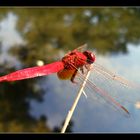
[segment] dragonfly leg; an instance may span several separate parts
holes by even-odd
[[[80,72],[81,70],[82,74],[84,74],[84,70],[83,67],[80,67]]]
[[[74,79],[76,75],[78,70],[75,70],[74,74],[72,75],[71,80],[72,83],[76,83],[77,84],[76,80],[75,82]]]
[[[88,64],[86,65],[84,65],[87,70],[90,71],[90,65]]]

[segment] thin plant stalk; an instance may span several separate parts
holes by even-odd
[[[80,98],[82,93],[84,93],[85,95],[84,88],[85,86],[88,78],[90,74],[91,71],[89,70],[86,75],[85,79],[82,84],[78,92],[77,97],[76,97],[74,102],[70,110],[69,111],[65,120],[65,122],[62,128],[61,133],[65,133],[65,132],[70,121],[75,109]]]

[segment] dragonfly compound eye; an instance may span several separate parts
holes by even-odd
[[[84,51],[83,53],[87,58],[87,63],[91,64],[94,63],[95,59],[95,56],[92,52],[88,51]]]

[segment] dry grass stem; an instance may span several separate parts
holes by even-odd
[[[91,71],[89,70],[86,75],[85,79],[82,84],[78,92],[77,97],[76,97],[74,102],[70,110],[69,111],[65,120],[65,122],[62,128],[61,133],[65,133],[67,127],[70,121],[76,107],[82,93],[87,97],[87,96],[84,91],[85,90],[83,90],[86,84],[86,83]]]

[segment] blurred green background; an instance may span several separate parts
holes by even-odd
[[[40,60],[47,64],[59,60],[67,51],[72,50],[84,43],[88,43],[89,49],[93,49],[97,52],[103,55],[112,54],[110,55],[124,54],[124,55],[128,53],[127,45],[128,43],[135,44],[140,44],[140,29],[138,25],[140,25],[140,8],[129,8],[125,7],[119,8],[87,8],[89,7],[81,8],[66,8],[62,7],[58,8],[28,8],[16,7],[14,8],[0,8],[0,32],[3,28],[8,29],[9,24],[8,23],[4,25],[2,23],[5,19],[10,18],[9,14],[15,16],[16,24],[14,29],[22,39],[21,43],[8,44],[6,51],[9,56],[13,56],[19,62],[13,65],[7,58],[0,62],[0,75],[4,75],[19,69],[35,66],[37,65],[37,61]],[[42,98],[45,91],[37,84],[45,78],[43,77],[37,78],[8,83],[0,83],[0,132],[54,132],[59,131],[62,126],[57,126],[53,129],[47,125],[47,116],[41,116],[39,121],[29,114],[30,105],[29,103],[31,99],[36,99],[41,102],[43,100]],[[0,57],[3,58],[4,47],[6,48],[4,43],[1,31],[0,39]],[[68,132],[72,131],[73,122],[71,122]],[[11,37],[7,36],[7,43]]]

